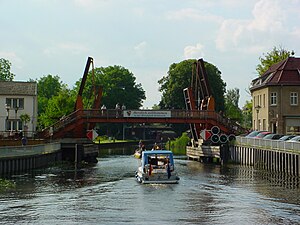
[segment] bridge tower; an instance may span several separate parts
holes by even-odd
[[[183,90],[186,107],[186,110],[193,111],[202,110],[211,111],[215,111],[215,101],[212,95],[211,89],[208,80],[207,74],[204,65],[203,59],[200,59],[195,62],[193,66],[192,73],[191,86]],[[192,138],[197,142],[199,138],[200,131],[205,128],[206,124],[200,124],[194,123],[190,125],[190,129],[192,134]]]

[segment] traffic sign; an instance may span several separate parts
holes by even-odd
[[[218,143],[220,140],[220,139],[219,135],[215,134],[214,133],[211,137],[211,141],[214,143]]]
[[[224,143],[228,142],[228,136],[225,134],[221,134],[220,137],[220,141],[222,144],[226,144]]]
[[[90,130],[87,132],[87,136],[90,140],[94,141],[98,136],[98,132],[97,134],[96,130],[92,129],[94,130]]]
[[[210,138],[211,134],[208,130],[205,129],[201,131],[200,134],[200,135],[203,139],[204,140],[208,140]]]
[[[234,134],[230,134],[228,137],[228,139],[230,142],[234,140],[236,140],[236,138]]]
[[[220,130],[221,129],[217,126],[213,126],[211,129],[211,132],[214,134],[219,134]]]

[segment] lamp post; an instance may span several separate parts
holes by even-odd
[[[8,129],[9,125],[8,127],[9,121],[9,116],[10,106],[7,104],[5,104],[5,108],[7,112],[6,124],[6,128],[8,131]]]
[[[259,111],[261,107],[262,106],[259,105],[255,106],[255,107],[257,115],[257,125],[256,130],[258,130],[259,124],[258,117]]]

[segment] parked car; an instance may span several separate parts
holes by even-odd
[[[267,134],[267,135],[263,137],[263,139],[276,140],[277,140],[285,135],[281,134],[276,134],[270,133],[272,134]]]
[[[281,141],[287,141],[295,137],[297,135],[285,135],[280,138],[278,139]]]
[[[300,136],[296,136],[287,141],[288,142],[300,142]]]
[[[271,132],[266,131],[262,131],[264,132],[261,132],[255,136],[253,137],[256,138],[262,138],[269,134],[271,134]]]
[[[258,135],[259,133],[264,132],[266,131],[253,131],[251,132],[244,137],[248,138],[252,138]]]

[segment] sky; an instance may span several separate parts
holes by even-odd
[[[141,83],[146,95],[143,108],[151,108],[154,104],[158,104],[161,98],[158,81],[167,74],[170,65],[188,59],[203,59],[217,67],[222,72],[221,77],[226,84],[226,90],[238,88],[240,92],[240,108],[244,105],[246,100],[250,100],[249,87],[252,80],[257,77],[256,66],[260,63],[259,58],[272,50],[274,46],[294,51],[296,57],[300,56],[300,0],[151,0],[0,0],[0,58],[8,59],[12,63],[11,71],[15,76],[15,81],[26,81],[30,79],[38,79],[48,74],[57,75],[71,88],[82,76],[88,55],[94,58],[95,67],[104,67],[116,65],[123,66],[134,74],[137,83]]]

